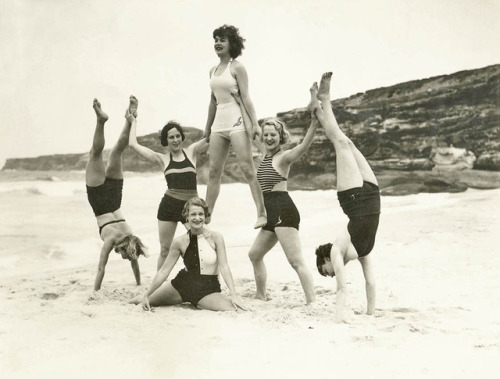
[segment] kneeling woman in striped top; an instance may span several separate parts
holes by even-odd
[[[290,150],[282,150],[282,146],[288,142],[289,135],[283,122],[277,119],[267,119],[262,126],[261,149],[264,157],[257,171],[257,178],[264,196],[264,202],[267,214],[267,223],[259,232],[249,252],[249,257],[253,266],[256,283],[256,293],[255,298],[262,300],[268,300],[266,292],[267,273],[263,258],[279,241],[289,262],[298,275],[305,294],[307,304],[314,302],[315,298],[312,274],[307,267],[304,261],[298,232],[300,220],[299,213],[287,190],[287,179],[291,165],[305,153],[311,144],[319,122],[316,118],[312,117],[311,124],[302,142]],[[237,101],[241,104],[237,95],[233,94]]]
[[[204,228],[206,218],[208,214],[208,208],[204,200],[195,197],[188,200],[184,207],[183,214],[189,226],[188,233],[174,239],[165,262],[156,275],[152,283],[143,296],[138,296],[130,301],[131,303],[138,304],[142,303],[144,310],[151,310],[151,306],[174,305],[185,302],[189,302],[199,309],[218,311],[225,311],[241,309],[245,310],[240,298],[236,295],[232,275],[228,265],[224,241],[220,233]],[[170,274],[178,260],[182,256],[185,266],[174,279],[162,286]],[[218,276],[219,269],[230,292],[229,298],[222,294]]]

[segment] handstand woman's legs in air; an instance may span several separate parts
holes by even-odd
[[[365,158],[348,137],[341,130],[336,120],[332,110],[330,98],[330,87],[331,73],[325,73],[322,77],[318,93],[318,98],[321,102],[324,116],[322,123],[327,137],[331,140],[334,145],[336,153],[337,179],[337,191],[342,191],[353,188],[363,186],[363,180],[377,185],[377,180],[371,168]]]
[[[123,179],[122,155],[124,151],[127,147],[129,143],[129,136],[131,127],[131,123],[127,120],[126,120],[125,124],[117,141],[110,154],[108,162],[106,169],[106,176],[112,179]],[[130,96],[129,113],[136,114],[138,103],[137,99],[133,96]]]

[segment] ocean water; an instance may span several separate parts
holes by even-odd
[[[35,178],[10,180],[6,179],[0,180],[0,277],[92,265],[97,265],[101,244],[95,219],[87,200],[83,173],[76,178],[64,175],[39,179]],[[221,191],[210,228],[220,231],[224,235],[229,259],[248,262],[247,253],[257,232],[253,228],[256,216],[249,189],[246,184],[226,184],[221,186]],[[159,174],[141,175],[126,172],[122,208],[125,217],[135,233],[147,244],[155,261],[159,250],[156,213],[159,202],[166,188],[164,178]],[[347,219],[339,207],[335,190],[321,191],[292,191],[291,195],[300,211],[301,217],[300,235],[303,249],[310,249],[333,238],[336,229],[344,226]],[[382,198],[382,213],[387,214],[451,204],[465,194],[451,194],[441,193]],[[199,195],[205,197],[206,186],[199,186]],[[111,254],[110,260],[122,260],[117,254]],[[177,236],[186,231],[180,225],[177,229]]]

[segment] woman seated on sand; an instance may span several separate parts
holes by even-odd
[[[94,286],[95,291],[100,289],[105,272],[105,268],[110,252],[114,248],[115,252],[121,254],[123,259],[130,260],[137,285],[140,285],[140,273],[138,261],[138,256],[142,254],[147,257],[147,251],[140,239],[132,234],[132,230],[126,222],[120,209],[121,205],[123,184],[122,153],[128,145],[129,135],[131,125],[128,119],[117,141],[111,152],[105,169],[102,153],[105,145],[104,130],[104,124],[108,119],[108,115],[104,113],[98,100],[94,98],[93,105],[97,118],[97,122],[86,170],[86,183],[88,200],[94,212],[99,229],[100,236],[104,243],[101,249],[99,264]],[[134,113],[136,108],[131,99],[128,112]]]
[[[349,261],[358,259],[361,264],[366,283],[367,307],[367,315],[373,315],[375,310],[375,282],[370,253],[373,248],[379,222],[380,210],[380,197],[377,179],[365,158],[352,142],[341,130],[334,116],[330,101],[330,87],[331,73],[325,73],[322,77],[317,97],[321,102],[323,109],[316,107],[316,115],[323,126],[327,137],[332,141],[336,154],[337,188],[339,201],[344,213],[350,218],[347,226],[333,242],[319,246],[316,251],[318,272],[324,276],[335,276],[337,285],[336,300],[336,322],[343,322],[343,312],[346,296],[346,277],[344,267]]]
[[[131,148],[144,158],[160,167],[166,179],[168,188],[159,205],[157,214],[159,237],[161,249],[157,264],[157,271],[161,268],[169,252],[170,246],[174,237],[178,222],[185,224],[186,222],[182,215],[183,208],[187,200],[193,197],[198,197],[197,188],[196,165],[196,159],[199,153],[207,150],[208,144],[205,137],[184,149],[182,145],[185,137],[183,128],[176,121],[169,121],[163,128],[160,134],[160,141],[162,146],[166,147],[166,151],[163,155],[139,144],[136,137],[136,126],[135,117],[133,117],[129,143]]]
[[[157,273],[152,283],[143,296],[138,296],[129,302],[136,304],[142,303],[144,310],[151,310],[151,306],[174,305],[189,302],[199,309],[218,311],[225,311],[241,309],[245,309],[236,293],[231,272],[228,265],[224,240],[220,233],[206,229],[204,225],[208,212],[208,208],[204,200],[195,197],[188,200],[184,206],[183,215],[187,222],[189,229],[188,233],[176,238],[171,245],[169,254],[161,268]],[[166,280],[181,255],[184,262],[185,268],[180,271],[175,278],[162,286]],[[222,294],[218,276],[219,269],[231,293],[229,298]]]
[[[279,241],[291,266],[298,274],[308,304],[312,303],[315,299],[313,280],[312,275],[304,262],[298,230],[300,221],[300,215],[287,190],[287,180],[291,165],[305,153],[311,144],[319,122],[313,118],[304,138],[301,143],[289,150],[283,150],[282,146],[288,142],[289,134],[283,122],[276,118],[271,118],[263,122],[261,140],[257,145],[264,156],[257,171],[257,179],[262,190],[267,214],[267,223],[259,232],[249,252],[249,257],[253,266],[256,283],[256,299],[267,300],[266,288],[267,274],[263,258]],[[238,94],[232,93],[234,97],[240,105],[242,114],[244,118],[248,117]],[[314,98],[317,103],[316,92]]]

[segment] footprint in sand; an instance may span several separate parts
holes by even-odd
[[[373,342],[374,340],[373,336],[367,335],[365,336],[355,336],[350,339],[354,342]]]
[[[409,329],[411,333],[412,332],[415,333],[426,334],[426,331],[416,327],[414,325],[410,325]]]
[[[240,284],[244,284],[252,282],[253,284],[254,280],[253,279],[243,278],[239,279],[237,279],[237,282]]]
[[[61,296],[55,293],[44,293],[43,295],[42,293],[41,299],[46,300],[54,300],[60,297]]]
[[[416,309],[410,308],[400,307],[396,307],[398,308],[393,308],[389,310],[393,312],[404,313],[416,313],[417,311]]]
[[[320,288],[316,289],[315,287],[315,291],[317,295],[319,295],[328,294],[332,292],[332,291],[328,289]]]

